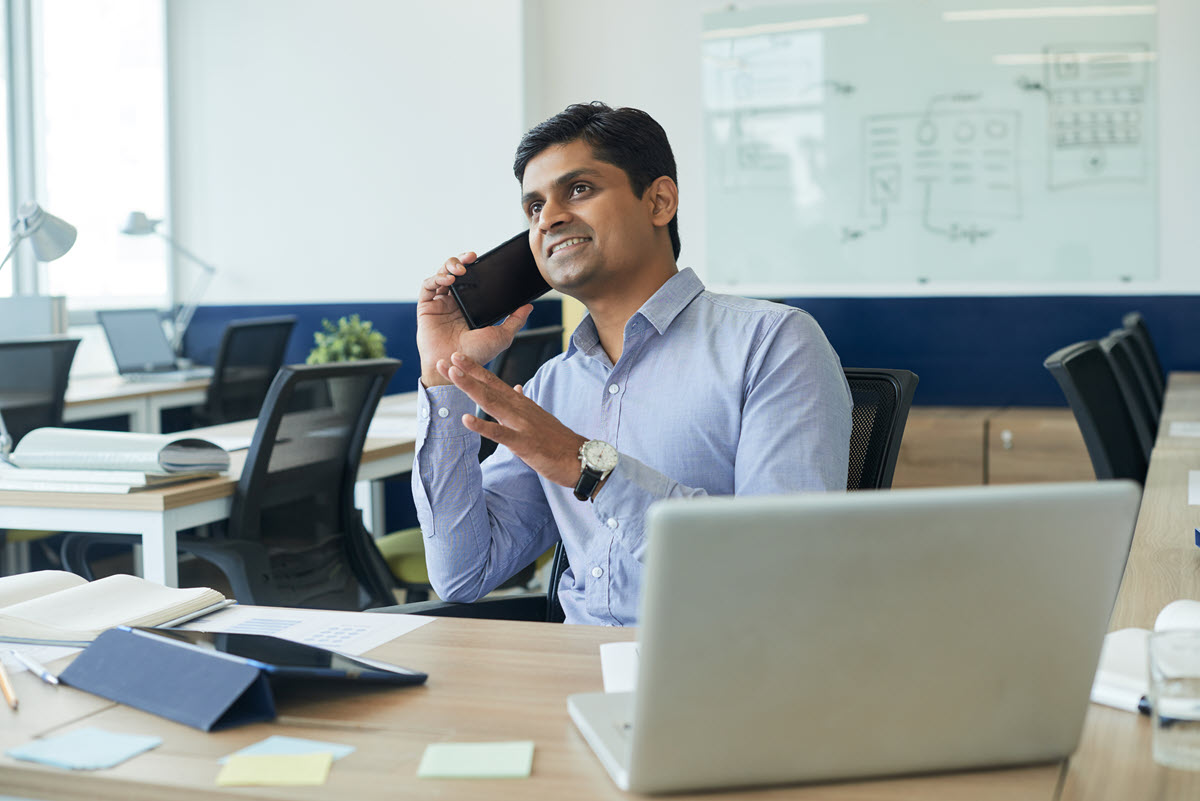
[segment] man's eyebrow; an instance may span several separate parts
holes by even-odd
[[[582,177],[600,177],[600,172],[594,169],[588,168],[582,168],[565,173],[554,180],[552,186],[555,188],[560,188],[565,185],[569,184]],[[527,205],[530,201],[541,199],[541,193],[534,191],[522,194],[521,201],[522,206]]]

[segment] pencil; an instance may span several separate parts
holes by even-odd
[[[0,661],[0,688],[9,706],[15,711],[18,707],[18,700],[13,687],[11,681],[2,661]]]

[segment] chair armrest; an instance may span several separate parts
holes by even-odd
[[[367,610],[373,612],[504,620],[545,622],[547,614],[547,597],[545,593],[531,593],[482,600],[474,603],[456,603],[440,601],[430,601],[404,604]]]

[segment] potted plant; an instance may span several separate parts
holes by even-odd
[[[323,331],[317,331],[314,335],[315,345],[306,359],[308,364],[319,364],[379,358],[386,357],[385,346],[386,338],[378,331],[374,330],[371,321],[364,322],[355,314],[348,317],[342,316],[335,325],[327,319],[322,320]]]

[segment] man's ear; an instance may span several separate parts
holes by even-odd
[[[643,199],[650,213],[653,224],[658,227],[664,227],[675,217],[678,206],[678,188],[674,180],[667,176],[661,176],[650,184],[643,195]]]

